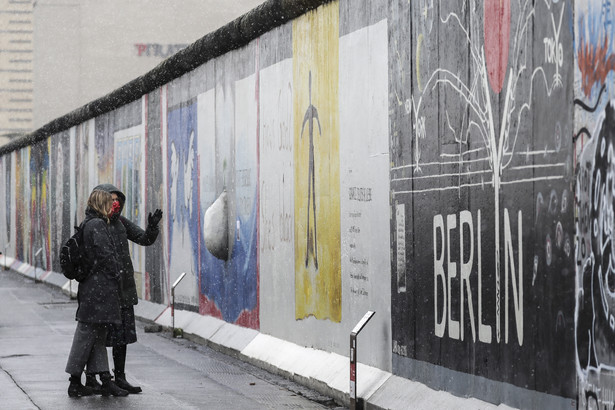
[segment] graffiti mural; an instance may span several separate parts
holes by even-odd
[[[324,7],[320,13],[309,13],[293,23],[293,62],[295,173],[295,310],[297,319],[302,319],[312,315],[318,319],[328,319],[338,323],[341,319],[340,231],[339,152],[338,60],[339,44],[339,10],[336,3]],[[321,49],[327,49],[327,59],[321,59]]]
[[[572,12],[569,3],[516,1],[486,2],[465,1],[441,3],[434,9],[440,44],[446,43],[447,54],[429,57],[430,72],[414,78],[407,101],[392,100],[393,147],[391,177],[394,205],[391,236],[396,257],[392,263],[393,309],[393,365],[402,376],[427,377],[413,372],[409,358],[519,386],[532,383],[538,391],[567,395],[574,384],[571,364],[553,351],[569,356],[574,347],[570,334],[573,312],[572,298],[561,298],[566,293],[572,295],[572,287],[561,281],[572,277],[564,269],[571,260],[571,207],[561,205],[568,202],[572,167],[565,133],[572,129],[566,110],[549,110],[537,102],[567,100],[567,89],[563,87],[568,69],[543,51],[535,62],[529,56],[553,43],[559,54],[563,35],[562,20]],[[395,76],[413,72],[403,62],[393,60]],[[499,374],[495,369],[520,360],[513,374]],[[546,369],[534,369],[529,358],[544,357]],[[559,294],[548,304],[540,297],[546,289]],[[391,96],[408,95],[408,90],[392,89]],[[398,38],[415,48],[422,45],[408,39]],[[558,347],[549,340],[555,335],[562,338]],[[474,359],[462,359],[471,348]],[[414,17],[431,19],[417,12]],[[409,87],[395,82],[394,87]]]
[[[575,3],[575,32],[576,36],[575,63],[575,113],[576,171],[575,218],[576,304],[575,317],[576,359],[579,382],[578,400],[581,408],[600,408],[612,406],[615,391],[615,268],[613,217],[615,208],[615,188],[614,182],[615,160],[613,154],[615,142],[615,106],[613,84],[615,77],[615,56],[613,49],[615,11],[610,2],[598,1],[589,1],[582,4]]]

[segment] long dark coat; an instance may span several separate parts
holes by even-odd
[[[76,320],[89,323],[121,323],[120,308],[120,268],[117,253],[106,220],[96,212],[89,208],[87,208],[83,234],[83,239],[86,258],[85,267],[89,274],[87,278],[78,285],[78,308],[76,314]]]
[[[129,249],[128,240],[143,246],[148,246],[153,244],[157,238],[159,231],[158,226],[149,226],[144,230],[126,218],[120,215],[123,209],[126,199],[125,195],[116,187],[111,184],[102,184],[94,188],[94,190],[101,190],[117,194],[118,196],[121,208],[119,214],[113,216],[110,221],[109,230],[118,250],[121,271],[122,293],[123,298],[122,301],[123,306],[129,306],[138,304],[138,298],[134,276],[134,270]]]

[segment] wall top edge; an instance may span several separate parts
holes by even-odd
[[[268,0],[250,11],[214,31],[207,34],[187,47],[179,51],[142,76],[138,77],[106,95],[51,121],[39,128],[0,147],[0,156],[4,155],[44,140],[50,136],[120,107],[138,99],[159,87],[193,70],[199,66],[212,59],[244,46],[261,35],[333,0]]]

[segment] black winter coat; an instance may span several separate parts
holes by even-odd
[[[78,308],[76,314],[76,320],[89,323],[121,323],[120,306],[121,291],[120,286],[120,270],[118,256],[106,220],[96,212],[87,208],[83,234],[85,254],[85,268],[89,273],[87,278],[78,285]]]
[[[126,197],[118,188],[111,184],[102,184],[94,188],[94,190],[101,190],[117,194],[121,205],[120,213],[111,217],[109,227],[110,232],[116,246],[118,252],[121,272],[122,294],[122,302],[123,306],[129,306],[138,304],[138,298],[134,276],[134,269],[130,253],[128,241],[129,240],[139,245],[146,246],[152,245],[156,240],[159,233],[159,227],[148,225],[145,231],[126,218],[120,215],[123,209],[125,203]]]

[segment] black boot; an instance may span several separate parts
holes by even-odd
[[[142,391],[141,387],[137,386],[133,386],[128,383],[125,376],[125,373],[120,371],[114,370],[114,380],[116,385],[121,388],[127,391],[131,394],[141,393]]]
[[[81,376],[71,375],[69,379],[70,383],[68,389],[68,397],[74,397],[89,396],[93,394],[92,389],[88,387],[81,384]]]
[[[117,386],[111,379],[111,374],[107,372],[105,373],[101,373],[100,376],[102,384],[102,395],[105,396],[110,396],[108,395],[123,397],[128,396],[129,392]]]
[[[94,394],[98,394],[98,395],[102,394],[102,385],[98,382],[96,378],[96,374],[92,374],[86,373],[86,381],[85,386],[91,388],[93,393]]]

